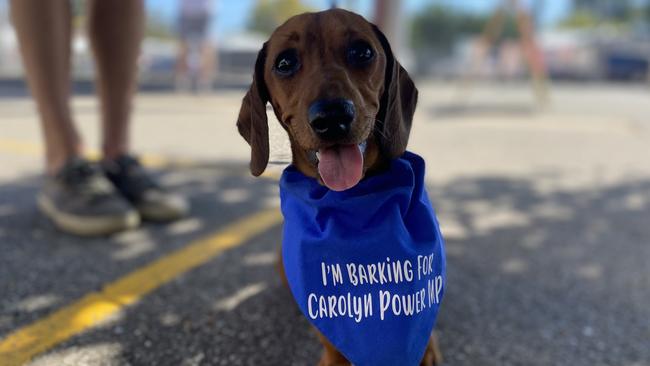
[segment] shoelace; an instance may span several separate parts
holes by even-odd
[[[61,171],[61,179],[67,184],[75,188],[75,191],[82,195],[91,196],[110,195],[113,191],[111,184],[103,176],[97,167],[88,162],[80,161],[75,161]]]

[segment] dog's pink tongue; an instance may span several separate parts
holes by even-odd
[[[321,177],[325,185],[332,190],[337,191],[342,191],[350,188],[356,185],[361,179],[362,175],[363,157],[358,145],[338,145],[330,148],[323,148],[319,150],[319,158],[318,169]]]

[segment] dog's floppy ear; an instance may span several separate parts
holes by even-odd
[[[385,36],[374,24],[373,29],[383,48],[386,58],[384,89],[380,102],[380,108],[377,115],[376,136],[382,152],[390,158],[397,158],[405,152],[407,146],[418,95],[418,91],[409,75],[395,58],[388,41]]]
[[[237,127],[240,134],[248,143],[251,149],[250,171],[255,176],[261,175],[265,170],[269,160],[269,137],[268,124],[266,112],[266,104],[269,100],[269,94],[264,79],[264,68],[266,57],[267,44],[265,43],[263,47],[259,52],[256,61],[252,84],[243,99],[237,122]]]

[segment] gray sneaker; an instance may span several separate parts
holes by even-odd
[[[160,186],[147,172],[142,166],[137,159],[129,155],[122,155],[116,159],[108,161],[103,161],[102,166],[106,175],[116,188],[138,211],[143,220],[162,222],[175,220],[187,215],[189,209],[187,201],[182,197],[167,191]]]
[[[123,197],[114,188],[104,175],[98,166],[80,158],[73,158],[68,161],[55,176],[46,178],[45,183],[37,199],[40,210],[53,221],[57,227],[68,233],[85,236],[91,236],[106,235],[139,226],[140,219],[139,215]]]

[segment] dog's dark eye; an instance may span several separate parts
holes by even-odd
[[[364,66],[370,63],[374,58],[375,54],[371,46],[367,42],[363,41],[355,41],[348,47],[347,52],[347,57],[348,63],[354,66]]]
[[[274,65],[274,69],[276,73],[282,76],[290,76],[294,74],[298,69],[300,65],[297,53],[295,49],[290,49],[282,52],[278,55],[275,61]]]

